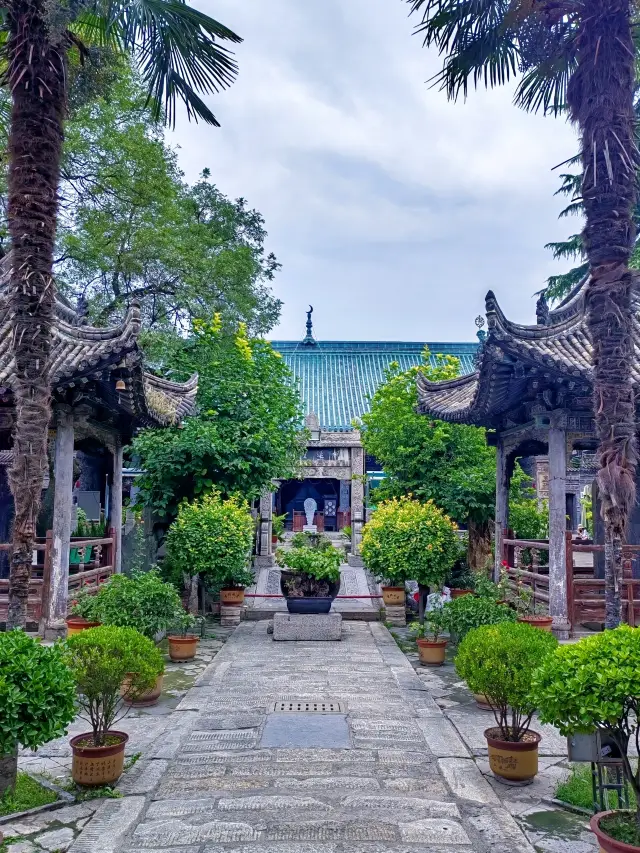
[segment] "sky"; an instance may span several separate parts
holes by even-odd
[[[426,81],[441,67],[437,53],[423,48],[404,0],[195,0],[195,5],[245,38],[235,51],[241,74],[228,91],[209,99],[222,128],[189,124],[183,114],[169,140],[179,147],[179,162],[191,181],[207,166],[220,190],[232,197],[243,197],[264,215],[269,247],[283,265],[272,286],[284,305],[280,323],[269,337],[294,340],[304,336],[305,312],[311,303],[317,339],[473,341],[476,315],[484,313],[484,294],[492,288],[507,316],[518,322],[535,323],[535,294],[549,275],[567,268],[554,260],[544,244],[580,230],[580,219],[557,220],[564,199],[553,196],[560,182],[553,168],[578,150],[576,132],[562,119],[527,114],[512,106],[512,88],[471,91],[467,100],[453,103]]]

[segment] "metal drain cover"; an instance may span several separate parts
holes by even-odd
[[[335,701],[281,700],[274,703],[273,710],[274,713],[337,714],[345,713],[345,704]]]

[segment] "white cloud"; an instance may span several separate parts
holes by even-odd
[[[508,314],[521,321],[533,320],[532,294],[557,267],[542,244],[566,236],[578,223],[556,220],[561,201],[552,197],[559,183],[551,168],[576,151],[575,133],[562,121],[525,114],[511,106],[511,90],[473,91],[466,102],[454,104],[424,82],[440,67],[438,57],[421,48],[401,0],[199,0],[198,6],[236,30],[246,41],[237,50],[241,72],[237,84],[213,102],[222,130],[181,123],[175,134],[182,166],[192,179],[206,165],[225,194],[245,197],[265,215],[271,247],[284,265],[274,287],[286,304],[276,337],[299,337],[303,332],[305,304],[314,302],[317,332],[326,338],[469,339],[486,290],[492,286]]]

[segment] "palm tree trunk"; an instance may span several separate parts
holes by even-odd
[[[8,628],[25,626],[36,517],[40,505],[43,476],[47,465],[47,437],[51,411],[48,372],[54,306],[53,257],[58,201],[57,197],[62,149],[65,102],[65,57],[63,48],[51,43],[43,0],[14,0],[9,6],[10,27],[8,77],[12,95],[11,125],[9,139],[8,214],[12,250],[12,259],[9,297],[15,365],[14,393],[16,420],[12,464],[9,477],[15,505],[9,598]]]
[[[590,279],[587,291],[587,320],[593,347],[594,407],[599,444],[599,464],[598,479],[605,533],[606,627],[611,629],[621,622],[622,546],[630,513],[635,501],[635,480],[637,459],[635,410],[631,380],[631,366],[634,355],[632,335],[632,292],[636,275],[627,267],[635,236],[632,214],[636,198],[636,174],[637,162],[634,132],[633,96],[635,79],[630,7],[628,0],[585,0],[581,10],[581,26],[578,38],[578,67],[569,84],[568,99],[572,120],[579,124],[582,137],[583,193],[586,221],[583,237],[590,268]]]

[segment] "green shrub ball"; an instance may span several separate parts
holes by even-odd
[[[502,623],[512,623],[516,621],[517,615],[515,611],[506,605],[500,604],[488,598],[472,595],[466,595],[455,599],[445,605],[444,614],[447,627],[453,637],[460,643],[470,631],[484,625],[492,625]]]

